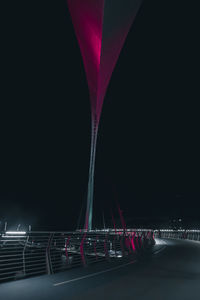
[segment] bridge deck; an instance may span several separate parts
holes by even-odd
[[[154,253],[150,256],[134,261],[124,261],[120,260],[111,264],[105,263],[97,264],[89,267],[69,270],[69,271],[49,276],[43,276],[6,283],[0,285],[0,299],[3,300],[38,300],[95,299],[118,299],[157,300],[200,300],[200,243],[189,241],[165,240],[166,244],[162,244],[155,247]]]

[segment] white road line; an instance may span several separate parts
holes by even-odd
[[[119,265],[119,266],[108,269],[98,272],[94,273],[84,276],[76,278],[66,281],[53,284],[53,286],[59,286],[65,284],[66,284],[77,281],[92,277],[94,277],[104,273],[112,271],[118,269],[125,267],[138,261],[137,260],[121,265]]]
[[[155,255],[156,255],[165,249],[167,246],[164,246],[162,247],[158,250],[153,253]]]

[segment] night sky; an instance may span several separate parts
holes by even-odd
[[[110,208],[117,214],[116,201],[119,202],[125,216],[132,218],[188,217],[200,220],[199,202],[200,198],[200,164],[199,129],[200,125],[198,104],[199,100],[199,12],[195,1],[177,0],[145,0],[142,6],[127,39],[115,69],[106,95],[100,124],[96,164],[94,212],[95,226],[101,226],[102,212],[104,210],[106,220],[110,219]],[[22,1],[4,1],[0,10],[3,17],[1,41],[1,74],[2,72],[0,117],[1,127],[0,146],[1,150],[0,163],[0,220],[8,220],[9,224],[32,224],[34,229],[75,229],[82,206],[84,215],[86,201],[90,143],[90,105],[88,88],[80,52],[65,0],[49,1]]]

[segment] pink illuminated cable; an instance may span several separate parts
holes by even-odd
[[[134,241],[135,237],[135,235],[133,235],[131,239],[131,244],[133,252],[137,251],[136,250]]]
[[[84,252],[84,243],[87,233],[85,232],[82,239],[80,246],[80,252],[83,264],[85,265],[86,264]]]

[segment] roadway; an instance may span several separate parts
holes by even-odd
[[[120,259],[116,262],[96,264],[85,268],[74,269],[61,273],[48,276],[48,275],[0,284],[0,300],[81,300],[85,299],[106,300],[130,299],[143,300],[200,300],[200,243],[191,241],[173,240],[158,240],[159,244],[154,249],[153,253],[149,254],[137,259],[129,260],[122,260]]]

